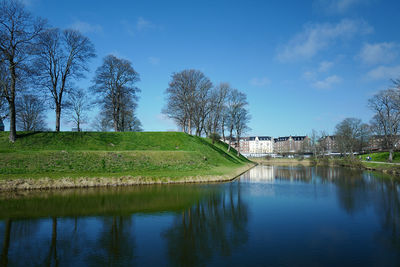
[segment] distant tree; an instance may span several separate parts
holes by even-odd
[[[335,133],[336,137],[336,141],[338,148],[341,153],[349,153],[352,158],[355,152],[360,152],[365,145],[368,141],[369,132],[369,128],[367,124],[363,124],[361,120],[356,118],[347,118],[343,120],[343,121],[336,125],[336,131]]]
[[[45,121],[46,117],[44,113],[45,112],[45,108],[42,101],[36,96],[31,94],[27,94],[17,98],[16,106],[17,116],[17,126],[19,130],[26,131],[43,131],[47,129]]]
[[[233,138],[233,134],[236,126],[238,123],[238,118],[240,118],[240,113],[244,107],[248,104],[245,94],[240,92],[236,89],[232,89],[234,90],[231,90],[229,96],[228,96],[226,112],[226,124],[228,128],[229,134],[229,141],[228,152],[230,151],[232,143]]]
[[[1,91],[8,103],[9,107],[10,134],[9,138],[12,143],[17,139],[16,130],[16,98],[22,87],[21,82],[22,78],[29,68],[27,66],[36,47],[36,39],[43,30],[45,25],[45,21],[39,18],[33,17],[25,8],[21,1],[14,0],[2,0],[0,3],[0,60],[5,64],[2,68],[6,71],[3,78]],[[7,84],[5,87],[4,82]]]
[[[210,104],[209,121],[208,125],[210,134],[212,138],[212,142],[215,143],[215,138],[219,136],[220,132],[223,136],[223,132],[222,128],[224,123],[224,110],[228,95],[231,89],[229,83],[221,83],[212,90],[210,97]]]
[[[318,153],[324,157],[329,148],[328,138],[335,138],[333,137],[329,137],[329,136],[325,131],[321,131],[320,135],[319,136],[318,144],[317,149],[317,153]]]
[[[101,113],[94,117],[94,119],[91,125],[95,131],[102,132],[108,132],[111,128],[112,130],[112,123],[108,120],[105,115]]]
[[[201,71],[195,70],[184,70],[180,72],[172,74],[172,80],[169,84],[169,86],[166,90],[166,97],[167,103],[162,112],[177,123],[184,132],[191,134],[193,129],[195,129],[197,135],[201,135],[204,129],[206,119],[209,112],[210,96],[210,90],[212,87],[212,83]]]
[[[51,102],[56,114],[56,131],[60,131],[60,122],[62,110],[66,103],[66,99],[65,95],[73,88],[72,83],[74,79],[78,79],[84,77],[84,73],[88,71],[88,66],[89,60],[95,57],[95,50],[93,45],[89,39],[76,30],[69,29],[62,31],[56,27],[52,29],[48,29],[40,34],[38,49],[37,51],[36,70],[39,85],[44,88],[52,100]]]
[[[236,131],[237,147],[237,156],[241,155],[240,154],[240,139],[244,133],[248,131],[249,130],[248,123],[249,123],[251,118],[248,111],[245,107],[246,106],[242,106],[235,115],[234,120],[234,126]]]
[[[87,95],[83,89],[82,89],[71,92],[69,95],[69,99],[68,97],[66,108],[67,106],[67,113],[68,117],[67,120],[72,123],[77,130],[78,132],[82,131],[82,124],[86,123],[88,120],[87,113],[91,108],[91,103]]]
[[[393,153],[395,146],[398,141],[399,128],[400,124],[400,90],[396,89],[387,89],[379,92],[371,98],[369,100],[369,105],[370,109],[374,111],[375,114],[371,121],[372,128],[375,133],[383,136],[385,148],[389,150],[389,156],[388,161],[392,163],[393,157]]]
[[[104,115],[112,120],[113,127],[116,132],[129,130],[133,128],[132,124],[138,121],[134,114],[137,104],[137,94],[141,90],[134,85],[140,80],[139,75],[134,69],[130,61],[118,58],[112,55],[109,55],[104,58],[103,63],[96,71],[96,73],[91,90],[99,96],[98,102],[102,105]]]
[[[313,129],[310,135],[309,136],[309,143],[308,149],[312,151],[313,157],[316,157],[318,154],[320,142],[321,137],[319,136],[317,131]],[[307,148],[303,151],[305,152]]]
[[[130,112],[126,117],[124,128],[124,131],[140,132],[143,131],[142,124],[141,122],[133,112]]]

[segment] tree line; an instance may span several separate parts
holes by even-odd
[[[91,60],[96,57],[94,45],[89,39],[77,30],[73,29],[62,29],[51,27],[45,19],[37,17],[26,10],[22,2],[18,0],[1,0],[0,5],[0,120],[8,120],[10,124],[10,141],[14,142],[17,137],[16,130],[33,131],[46,130],[45,121],[45,111],[50,108],[56,113],[55,130],[60,132],[61,118],[65,112],[67,122],[71,122],[80,132],[82,123],[88,123],[87,112],[95,106],[100,107],[100,112],[93,124],[96,129],[105,131],[112,128],[116,131],[141,131],[141,124],[135,113],[136,112],[139,88],[135,85],[140,79],[139,74],[133,69],[131,61],[108,54],[104,59],[102,65],[98,67],[92,81],[93,85],[87,90],[76,86],[76,82],[85,77],[89,70],[88,66]],[[88,91],[94,96],[94,100],[88,96]]]
[[[400,79],[392,80],[392,84],[387,89],[379,91],[368,100],[368,108],[375,113],[369,123],[363,123],[361,119],[355,118],[347,118],[336,125],[334,135],[336,148],[340,153],[354,156],[354,152],[365,152],[370,146],[371,142],[371,138],[375,138],[378,146],[389,152],[388,161],[392,163],[394,150],[398,149],[397,145],[400,140]],[[317,156],[324,155],[327,150],[327,139],[328,135],[324,132],[318,134],[314,129],[310,136],[310,141],[313,154]]]
[[[176,123],[183,132],[199,136],[204,135],[210,137],[213,143],[221,137],[225,142],[228,138],[228,151],[230,151],[234,137],[238,144],[238,155],[240,152],[240,137],[249,129],[248,125],[250,118],[247,99],[246,95],[238,90],[233,88],[227,83],[221,83],[215,86],[208,77],[198,70],[189,69],[172,74],[171,80],[169,86],[166,90],[166,105],[162,112]]]

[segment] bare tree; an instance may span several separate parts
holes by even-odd
[[[209,108],[210,90],[212,87],[212,83],[201,71],[195,70],[184,70],[180,72],[172,74],[172,80],[169,84],[169,86],[166,90],[167,105],[162,112],[177,123],[182,129],[186,133],[192,134],[192,129],[195,128],[197,135],[201,135],[204,129],[205,121],[210,110]]]
[[[39,18],[35,18],[27,11],[25,9],[21,1],[14,0],[2,0],[0,4],[0,58],[5,62],[7,70],[7,80],[8,86],[2,88],[3,94],[9,105],[10,134],[9,138],[12,143],[17,139],[16,130],[16,110],[15,103],[18,91],[20,87],[20,82],[23,74],[27,69],[26,65],[30,57],[33,53],[34,49],[35,40],[43,30],[45,25],[45,21]]]
[[[56,131],[60,131],[60,126],[61,112],[66,102],[64,95],[67,94],[72,87],[72,80],[84,77],[84,73],[88,71],[88,64],[89,60],[95,57],[95,50],[93,45],[89,39],[76,30],[69,29],[62,31],[57,28],[47,30],[40,34],[39,45],[37,52],[38,55],[36,63],[40,86],[43,86],[50,95],[56,114]]]
[[[93,127],[95,131],[102,132],[106,132],[112,129],[112,123],[104,116],[105,115],[101,113],[97,115],[92,122],[91,126]]]
[[[226,123],[228,128],[229,134],[229,141],[228,152],[230,151],[232,143],[234,130],[237,123],[237,118],[239,118],[240,111],[248,104],[247,101],[246,96],[245,94],[240,92],[236,89],[232,89],[228,97],[226,112]]]
[[[240,107],[238,111],[235,115],[234,122],[234,126],[236,130],[237,148],[237,156],[241,155],[240,154],[240,139],[244,133],[248,130],[249,130],[248,124],[251,118],[247,109],[243,106],[241,107]]]
[[[213,144],[216,137],[220,131],[223,127],[224,121],[224,109],[227,99],[229,93],[231,89],[229,83],[221,83],[213,89],[210,98],[209,126],[208,124],[211,135]],[[223,131],[221,131],[221,134],[224,135]]]
[[[140,80],[139,75],[133,68],[131,62],[127,60],[118,58],[112,55],[104,57],[103,63],[96,71],[95,77],[93,80],[94,85],[90,89],[99,96],[99,101],[102,105],[106,116],[111,117],[113,127],[115,131],[124,131],[129,128],[128,121],[133,122],[135,117],[134,114],[137,104],[137,94],[141,90],[134,85]]]
[[[336,125],[336,133],[335,131],[336,138],[336,142],[341,153],[348,154],[352,157],[354,156],[354,152],[360,152],[365,144],[368,140],[369,133],[368,129],[369,129],[368,125],[362,123],[361,119],[353,118],[347,118],[343,120],[343,121]]]
[[[312,129],[312,131],[309,138],[309,145],[313,155],[313,157],[316,157],[317,155],[318,150],[320,142],[321,137],[320,137],[315,129]],[[305,150],[304,151],[305,153]]]
[[[83,89],[82,89],[71,92],[69,95],[69,98],[67,102],[67,108],[66,110],[68,115],[68,119],[67,120],[73,124],[76,128],[78,132],[82,131],[82,124],[86,123],[88,119],[87,114],[87,113],[91,108],[91,103],[87,95]]]
[[[44,111],[45,113],[45,108],[42,101],[34,95],[30,94],[26,94],[17,98],[16,106],[17,116],[17,126],[19,130],[26,131],[42,131],[46,129],[45,116]]]
[[[385,148],[389,150],[389,156],[388,161],[392,163],[393,157],[393,153],[395,146],[398,141],[398,137],[400,122],[400,109],[399,105],[400,101],[400,90],[396,89],[388,89],[379,92],[370,99],[369,100],[369,105],[370,109],[374,111],[375,114],[371,121],[372,128],[376,134],[383,136],[384,140]]]

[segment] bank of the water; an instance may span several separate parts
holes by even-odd
[[[31,190],[59,189],[78,188],[103,187],[128,186],[139,185],[164,184],[204,183],[219,182],[225,182],[233,180],[256,165],[256,164],[251,163],[232,168],[222,167],[216,167],[203,174],[196,174],[192,171],[191,175],[187,173],[171,173],[169,176],[168,173],[152,172],[142,175],[134,176],[130,174],[118,174],[105,176],[101,174],[97,177],[75,177],[63,176],[59,178],[49,177],[45,177],[39,178],[35,177],[31,178],[16,178],[0,179],[0,191]]]
[[[6,133],[0,133],[0,191],[29,189],[66,188],[132,185],[143,184],[209,182],[228,181],[255,165],[232,148],[228,153],[226,144],[222,142],[213,143],[210,139],[193,136],[183,133],[169,132],[113,133],[81,132],[82,133],[64,132],[57,133],[51,132],[43,133],[20,133],[16,143],[9,143]]]
[[[362,161],[357,158],[323,158],[321,159],[315,159],[313,164],[319,166],[337,166],[350,168],[357,169],[373,171],[379,172],[395,176],[400,176],[400,166],[393,164],[394,165],[384,163],[374,162],[368,162]]]
[[[268,165],[274,165],[289,166],[296,165],[307,166],[311,166],[315,163],[312,160],[308,159],[287,158],[286,158],[249,158],[252,159],[250,160],[259,164]]]

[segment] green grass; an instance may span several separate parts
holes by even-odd
[[[4,132],[0,134],[0,179],[24,177],[69,177],[112,177],[125,175],[155,177],[181,177],[185,175],[212,175],[223,174],[230,169],[241,166],[250,162],[243,156],[237,157],[234,148],[227,154],[227,145],[221,142],[217,142],[213,145],[209,139],[197,137],[177,132],[149,132],[135,133],[131,132],[119,133],[81,132],[67,132],[19,133],[19,137],[14,144],[8,141],[8,133]]]
[[[389,152],[376,152],[378,153],[374,153],[366,154],[362,155],[362,159],[365,160],[366,160],[367,156],[369,156],[371,157],[371,161],[384,162],[388,162],[389,154]],[[400,152],[394,152],[393,157],[393,163],[400,163]]]

